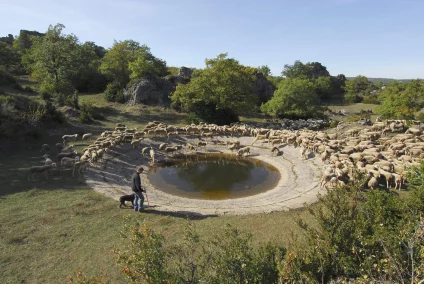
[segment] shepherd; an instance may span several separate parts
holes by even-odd
[[[140,174],[142,174],[144,170],[142,167],[138,167],[136,171],[132,177],[132,189],[134,193],[134,211],[138,211],[140,212],[144,211],[143,202],[144,204],[144,199],[143,192],[145,192],[142,187],[141,185],[141,181]]]

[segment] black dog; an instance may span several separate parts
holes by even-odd
[[[134,207],[134,194],[129,194],[131,195],[125,195],[121,196],[119,200],[120,202],[120,208],[122,208],[122,206],[126,206],[125,203],[125,201],[130,201],[133,207]]]

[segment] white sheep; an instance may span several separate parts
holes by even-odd
[[[155,163],[155,152],[151,146],[150,149],[149,153],[153,163]]]
[[[81,160],[83,161],[78,161],[74,163],[73,176],[74,178],[76,170],[78,169],[78,175],[81,175],[81,172],[86,169],[89,165],[89,160]]]
[[[79,135],[78,134],[74,134],[72,135],[66,135],[62,136],[63,141],[63,145],[66,145],[67,142],[72,141],[76,141]]]
[[[82,141],[87,140],[91,140],[92,138],[92,133],[88,133],[83,135],[82,136]]]
[[[237,153],[237,156],[243,156],[245,154],[250,155],[250,147],[242,147],[244,148],[240,148]]]

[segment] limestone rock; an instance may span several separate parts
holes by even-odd
[[[257,72],[256,75],[256,80],[254,84],[254,92],[258,97],[261,103],[264,103],[271,99],[274,93],[275,89],[274,87],[261,72]]]

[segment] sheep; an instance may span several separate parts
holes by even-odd
[[[48,172],[53,168],[57,167],[57,164],[55,163],[53,163],[49,165],[39,166],[34,166],[29,169],[28,181],[29,181],[31,176],[33,180],[35,174],[45,173],[46,175],[46,179],[48,179]]]
[[[76,145],[72,144],[66,147],[61,150],[62,153],[68,153],[72,151],[73,151],[73,147]]]
[[[46,153],[45,155],[43,155],[44,160],[45,158],[45,165],[49,165],[53,164],[53,162]]]
[[[152,148],[150,147],[144,147],[142,150],[141,155],[142,153],[142,157],[143,156],[147,155],[148,151]]]
[[[63,148],[63,144],[61,143],[56,143],[55,146],[58,152],[62,152],[61,151]]]
[[[378,186],[378,182],[376,178],[373,176],[371,176],[367,183],[368,187],[372,189],[373,190]]]
[[[57,163],[60,163],[62,159],[62,158],[66,157],[73,158],[78,154],[77,151],[73,151],[75,152],[65,153],[60,153],[56,155]]]
[[[306,147],[302,147],[301,154],[301,156],[302,160],[308,159],[307,158],[306,151],[307,151]]]
[[[141,144],[141,142],[145,139],[141,138],[138,138],[140,139],[134,140],[132,141],[131,144],[133,147],[134,149],[137,145]]]
[[[117,123],[116,126],[117,127],[126,127],[126,125],[121,123]]]
[[[382,170],[384,169],[378,168],[379,173],[385,177],[386,181],[387,189],[391,188],[389,187],[392,177],[392,173]]]
[[[250,147],[244,147],[240,149],[239,149],[237,153],[237,156],[244,156],[242,155],[246,154],[250,155]]]
[[[237,145],[235,144],[229,144],[228,149],[232,151],[236,149],[237,149]]]
[[[178,151],[180,149],[176,146],[170,146],[172,147],[167,147],[163,150],[167,153],[169,153]]]
[[[271,153],[276,155],[277,156],[282,155],[285,153],[276,146],[274,146],[273,148],[272,146]]]
[[[81,172],[87,168],[89,164],[89,161],[87,160],[83,160],[85,161],[78,161],[74,163],[74,166],[72,175],[74,178],[76,170],[78,169],[78,175],[81,175]]]
[[[42,151],[47,152],[49,149],[50,151],[50,147],[49,144],[43,144],[41,147],[41,148],[40,152],[44,152]]]
[[[158,149],[161,151],[165,150],[165,149],[168,145],[168,143],[164,143],[160,144]]]
[[[334,177],[336,177],[334,173],[324,173],[321,178],[321,184],[320,182],[321,187],[327,186],[325,185]]]
[[[61,161],[61,167],[65,168],[69,168],[73,167],[76,162],[79,161],[79,157],[72,158],[64,157]]]
[[[187,149],[190,150],[196,150],[196,147],[193,145],[189,143],[187,143],[186,146]]]
[[[198,141],[197,145],[197,149],[201,147],[206,147],[207,143],[208,142],[202,141]]]
[[[401,174],[392,173],[393,179],[395,184],[395,188],[396,190],[399,184],[399,190],[401,190],[403,179],[403,178]]]
[[[153,163],[155,163],[155,152],[151,146],[150,149],[149,153]]]
[[[92,133],[88,133],[83,135],[82,136],[82,141],[87,140],[91,140],[92,137]]]
[[[78,134],[74,134],[72,135],[66,135],[62,136],[63,141],[63,145],[66,145],[67,142],[72,141],[76,141],[79,135]]]

